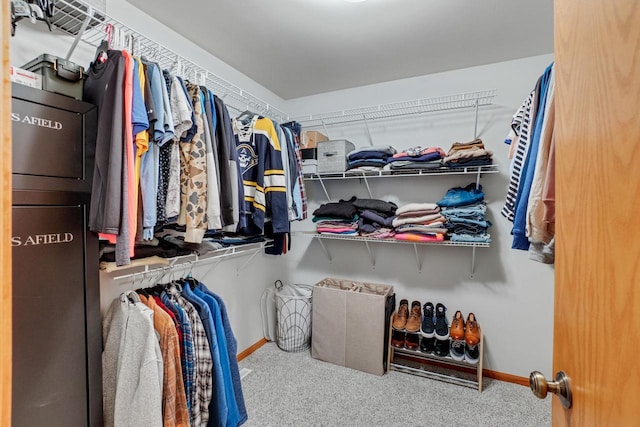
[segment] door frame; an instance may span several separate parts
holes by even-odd
[[[12,270],[10,238],[11,234],[11,158],[11,90],[9,66],[10,60],[10,0],[5,0],[1,2],[2,15],[0,29],[0,39],[1,43],[0,56],[2,71],[2,82],[0,86],[0,100],[1,104],[0,125],[0,241],[0,425],[7,426],[11,425],[12,369]]]

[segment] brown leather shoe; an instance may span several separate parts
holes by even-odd
[[[422,316],[422,312],[421,303],[418,301],[413,301],[411,307],[411,311],[410,311],[408,320],[405,327],[406,331],[411,333],[420,331]]]
[[[451,322],[450,331],[450,335],[451,339],[457,341],[461,340],[465,338],[465,325],[462,313],[458,310],[455,314]]]
[[[419,345],[420,335],[416,333],[407,333],[406,336],[405,344],[405,348],[411,350],[418,350]]]
[[[473,313],[469,313],[466,321],[466,325],[465,340],[467,344],[471,346],[476,345],[480,342],[481,336],[480,327]]]
[[[400,348],[404,348],[405,344],[405,333],[400,331],[392,331],[392,335],[391,344],[393,347]]]
[[[392,327],[397,330],[404,330],[409,316],[408,309],[408,300],[402,299],[400,302],[396,315],[395,315]]]

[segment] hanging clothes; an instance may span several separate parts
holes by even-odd
[[[503,215],[514,222],[512,233],[514,236],[512,248],[528,250],[530,258],[543,263],[554,263],[554,247],[555,221],[553,213],[555,200],[555,162],[554,124],[555,118],[555,103],[554,99],[555,87],[554,64],[551,64],[539,79],[535,88],[516,113],[512,121],[512,128],[505,142],[511,144],[510,153],[513,157],[510,167],[510,181],[505,204],[502,210]]]
[[[163,424],[162,409],[163,362],[160,348],[153,325],[153,311],[144,305],[133,291],[113,301],[103,321],[103,405],[104,423],[106,427],[130,425],[149,426],[159,426]]]
[[[244,210],[243,214],[247,216],[247,226],[242,232],[246,234],[263,234],[265,219],[270,219],[274,233],[289,233],[288,209],[286,194],[286,181],[282,163],[281,148],[274,126],[271,120],[254,115],[246,125],[237,120],[233,119],[234,131],[237,137],[237,149],[240,166],[242,173],[244,193]]]

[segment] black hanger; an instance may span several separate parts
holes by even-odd
[[[101,42],[96,51],[94,58],[94,62],[99,63],[104,63],[106,60],[108,56],[108,51],[110,48],[109,43],[106,39]]]

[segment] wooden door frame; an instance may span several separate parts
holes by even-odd
[[[10,37],[10,0],[3,0],[1,5],[2,11],[2,22],[0,26],[1,39],[0,59],[2,70],[2,83],[0,87],[0,100],[1,104],[0,113],[0,166],[1,170],[0,191],[0,426],[11,426],[12,365],[12,268],[10,239],[11,235],[11,121],[11,87],[9,69],[10,57],[9,53]]]

